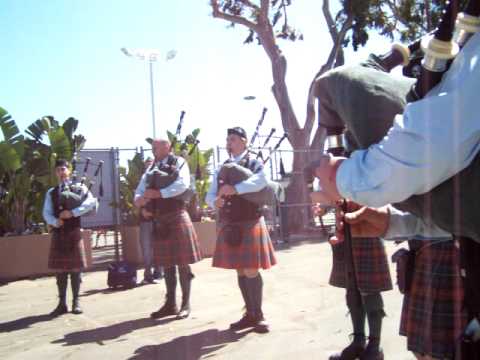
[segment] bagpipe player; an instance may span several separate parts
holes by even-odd
[[[270,269],[276,262],[273,246],[259,205],[241,197],[242,194],[259,192],[267,186],[267,180],[262,162],[251,157],[247,147],[248,143],[246,131],[240,127],[234,127],[227,130],[226,146],[230,157],[214,174],[212,183],[206,197],[207,204],[218,211],[217,234],[217,239],[212,266],[227,269],[233,269],[237,271],[238,286],[245,304],[246,311],[240,320],[231,324],[229,329],[238,330],[252,328],[259,333],[269,332],[269,325],[266,321],[262,310],[263,288],[263,280],[259,269]],[[253,174],[248,178],[234,185],[220,182],[218,175],[222,166],[233,163],[248,168]]]
[[[59,302],[56,308],[51,312],[51,316],[58,316],[68,312],[66,296],[69,273],[73,298],[71,310],[73,314],[79,314],[83,312],[79,302],[79,297],[81,280],[81,272],[87,265],[84,243],[81,232],[81,216],[90,212],[98,206],[97,200],[83,183],[73,183],[70,178],[71,171],[69,161],[59,158],[55,163],[55,174],[58,181],[58,185],[48,190],[45,197],[43,211],[43,216],[46,222],[52,229],[52,236],[48,264],[49,268],[57,271],[56,276],[56,282],[58,290]]]

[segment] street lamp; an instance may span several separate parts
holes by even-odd
[[[140,60],[149,62],[150,85],[151,101],[152,126],[153,128],[153,138],[157,137],[156,136],[155,112],[154,97],[153,69],[153,62],[156,62],[160,57],[160,51],[156,49],[132,49],[122,48],[120,49],[127,57],[133,57]],[[176,50],[171,50],[166,53],[165,57],[165,61],[168,61],[172,59],[176,56]]]

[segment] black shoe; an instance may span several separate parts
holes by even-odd
[[[238,321],[231,324],[230,325],[230,329],[233,330],[240,330],[248,328],[253,328],[257,325],[258,321],[252,316],[247,313],[245,313],[242,318]]]
[[[169,316],[177,315],[178,313],[178,309],[176,305],[164,304],[158,311],[150,313],[150,317],[153,319],[158,319]]]
[[[74,300],[72,304],[72,313],[78,315],[83,313],[82,307],[81,309],[78,299],[76,300]]]
[[[366,344],[365,340],[357,340],[359,341],[354,341],[349,345],[339,354],[330,355],[329,360],[354,360],[360,357],[362,359],[364,359],[360,356],[364,353]]]
[[[68,309],[66,304],[64,303],[59,303],[57,306],[49,315],[54,317],[62,315],[68,313]]]
[[[383,360],[384,358],[383,350],[377,345],[370,346],[372,345],[368,344],[365,350],[360,356],[359,359],[362,360]]]
[[[254,331],[258,333],[267,333],[270,331],[268,322],[265,319],[263,315],[262,315],[258,317],[257,320],[256,324],[254,328]]]
[[[189,317],[190,313],[190,306],[188,305],[182,305],[181,309],[180,310],[177,314],[177,319],[184,319]]]

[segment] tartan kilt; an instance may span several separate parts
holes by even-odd
[[[186,210],[180,210],[156,216],[154,221],[164,225],[168,228],[168,234],[165,236],[156,232],[156,225],[153,226],[152,242],[153,252],[153,263],[158,266],[170,267],[176,265],[186,265],[196,263],[202,259],[198,238],[191,220]]]
[[[382,240],[378,238],[353,238],[352,244],[355,272],[359,292],[377,292],[390,290],[393,288],[388,264],[387,255]],[[332,264],[332,270],[330,275],[329,284],[336,287],[347,288],[345,272],[346,273],[344,257],[345,247],[345,243],[343,242],[332,246],[333,261]]]
[[[411,287],[409,293],[404,296],[399,334],[407,337],[407,347],[410,351],[421,354],[429,355],[435,358],[452,358],[455,348],[462,331],[466,324],[466,313],[462,311],[463,297],[462,279],[460,275],[459,250],[454,241],[421,241],[422,247],[416,252],[414,273]]]
[[[87,267],[87,262],[84,244],[81,233],[80,227],[71,229],[62,233],[62,229],[54,229],[51,237],[51,241],[48,264],[48,268],[52,269],[65,271],[74,270],[80,270]],[[71,242],[71,244],[65,247],[65,242]]]
[[[219,223],[217,227],[217,239],[215,251],[213,257],[212,266],[227,269],[268,269],[277,263],[275,256],[273,247],[265,221],[263,216],[257,220],[229,223],[229,225],[236,225],[241,233],[241,243],[238,245],[230,245],[225,235],[225,229],[226,223]]]

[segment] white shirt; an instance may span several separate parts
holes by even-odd
[[[177,178],[173,183],[166,187],[160,190],[162,198],[169,198],[174,197],[183,193],[189,188],[190,184],[190,173],[188,163],[185,163],[185,158],[177,157],[178,161],[177,164],[177,168],[181,168],[179,174]],[[136,200],[140,197],[142,197],[146,189],[146,179],[147,175],[150,171],[149,167],[142,176],[140,182],[137,187],[135,191],[135,196],[134,200]],[[163,164],[166,164],[168,157],[166,157],[159,162]]]
[[[337,188],[342,196],[365,205],[376,207],[405,200],[412,195],[425,193],[462,170],[470,164],[480,149],[480,112],[478,107],[480,100],[480,33],[476,33],[467,43],[455,60],[441,83],[429,92],[426,98],[407,105],[403,115],[397,115],[393,125],[382,141],[366,149],[353,152],[351,157],[343,162],[339,167],[336,176]]]
[[[260,171],[260,163],[258,163],[257,167],[253,170],[254,174],[247,179],[239,183],[234,186],[238,194],[243,194],[248,193],[257,192],[263,189],[268,183],[263,167]],[[206,196],[206,202],[210,207],[214,208],[214,202],[217,195],[218,189],[217,179],[218,173],[218,168],[213,175],[213,178],[210,187]],[[234,163],[238,163],[246,156],[247,150],[241,154],[235,157],[230,158]]]
[[[97,204],[97,200],[88,189],[84,184],[82,186],[83,193],[87,194],[85,199],[81,205],[71,210],[73,217],[79,217],[92,210]],[[58,227],[58,221],[59,219],[54,216],[54,211],[51,193],[54,188],[50,188],[46,193],[45,198],[42,215],[49,226]],[[72,181],[67,181],[64,185],[70,185]]]

